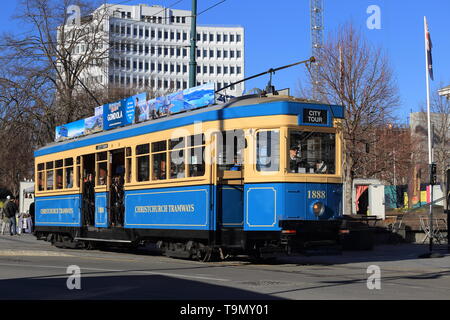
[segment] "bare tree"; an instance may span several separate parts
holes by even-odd
[[[342,128],[344,140],[344,159],[343,166],[345,190],[345,208],[351,208],[353,179],[357,177],[371,177],[375,172],[370,172],[370,169],[375,169],[374,162],[380,158],[380,152],[389,158],[388,153],[393,151],[375,147],[381,137],[377,132],[381,126],[386,128],[386,124],[395,122],[392,114],[393,108],[399,104],[398,90],[387,57],[383,54],[381,49],[371,46],[350,23],[339,28],[336,34],[329,36],[328,40],[316,58],[318,62],[318,74],[317,90],[320,100],[327,103],[344,105],[346,110]],[[386,170],[382,166],[375,171]],[[309,72],[309,79],[312,84],[312,76]]]
[[[1,68],[3,76],[0,80],[0,91],[14,90],[27,97],[27,106],[26,111],[42,125],[41,135],[45,142],[52,140],[55,125],[74,121],[90,113],[98,103],[89,90],[82,85],[81,77],[87,78],[86,73],[94,66],[100,68],[107,63],[107,56],[108,44],[103,31],[107,20],[104,12],[88,16],[83,19],[81,25],[66,25],[68,15],[66,11],[71,1],[67,0],[58,1],[46,0],[23,0],[20,5],[19,12],[14,18],[20,21],[24,27],[24,32],[19,34],[4,34],[1,40],[2,56],[2,64]],[[87,1],[76,3],[87,12],[92,10],[92,3]],[[11,113],[20,112],[8,104],[6,108]]]

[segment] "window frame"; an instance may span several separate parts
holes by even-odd
[[[340,174],[340,169],[338,165],[340,163],[339,158],[339,141],[340,137],[337,129],[333,127],[312,127],[296,126],[286,127],[286,136],[284,149],[286,154],[285,169],[286,174],[293,177],[306,176],[320,177],[339,176]],[[327,173],[323,174],[319,173],[308,173],[310,172],[302,173],[290,172],[289,154],[291,139],[291,131],[309,132],[335,134],[334,141],[334,173]]]

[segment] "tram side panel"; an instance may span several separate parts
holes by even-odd
[[[46,197],[37,197],[35,201],[35,225],[38,227],[43,226],[66,227],[81,227],[82,223],[81,218],[81,197],[80,193],[75,195],[52,196]]]
[[[95,227],[100,228],[108,228],[110,223],[109,219],[108,210],[108,193],[106,192],[100,192],[95,194]]]
[[[182,230],[210,231],[215,230],[216,221],[215,211],[212,206],[214,199],[213,187],[209,185],[183,187],[125,191],[125,228],[136,229],[171,230],[177,229]]]

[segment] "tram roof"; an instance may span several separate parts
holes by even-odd
[[[87,146],[95,144],[99,144],[120,139],[174,128],[192,124],[197,121],[211,121],[250,117],[288,114],[295,115],[299,114],[304,107],[313,105],[329,107],[334,118],[344,118],[344,106],[331,105],[315,101],[295,98],[288,96],[278,96],[258,97],[246,96],[222,104],[209,106],[181,113],[118,128],[100,132],[61,142],[53,142],[35,151],[34,156],[41,156]],[[262,106],[266,104],[270,104],[270,108]]]

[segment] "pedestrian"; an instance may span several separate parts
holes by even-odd
[[[32,202],[29,207],[29,212],[31,220],[31,226],[29,227],[30,231],[31,232],[32,232],[35,224],[35,202]]]
[[[84,221],[86,225],[93,225],[94,223],[95,193],[94,187],[93,174],[92,173],[88,173],[86,182],[84,183],[83,200],[83,208]]]
[[[6,207],[6,214],[9,220],[10,226],[10,235],[12,236],[17,234],[16,221],[16,213],[18,210],[18,209],[17,205],[15,200],[14,202],[14,198],[11,198]]]
[[[6,214],[6,206],[7,204],[10,200],[10,196],[7,196],[7,200],[4,202],[3,206],[0,210],[0,218],[1,230],[1,234],[4,235],[5,233],[6,228],[9,224],[9,219]]]

